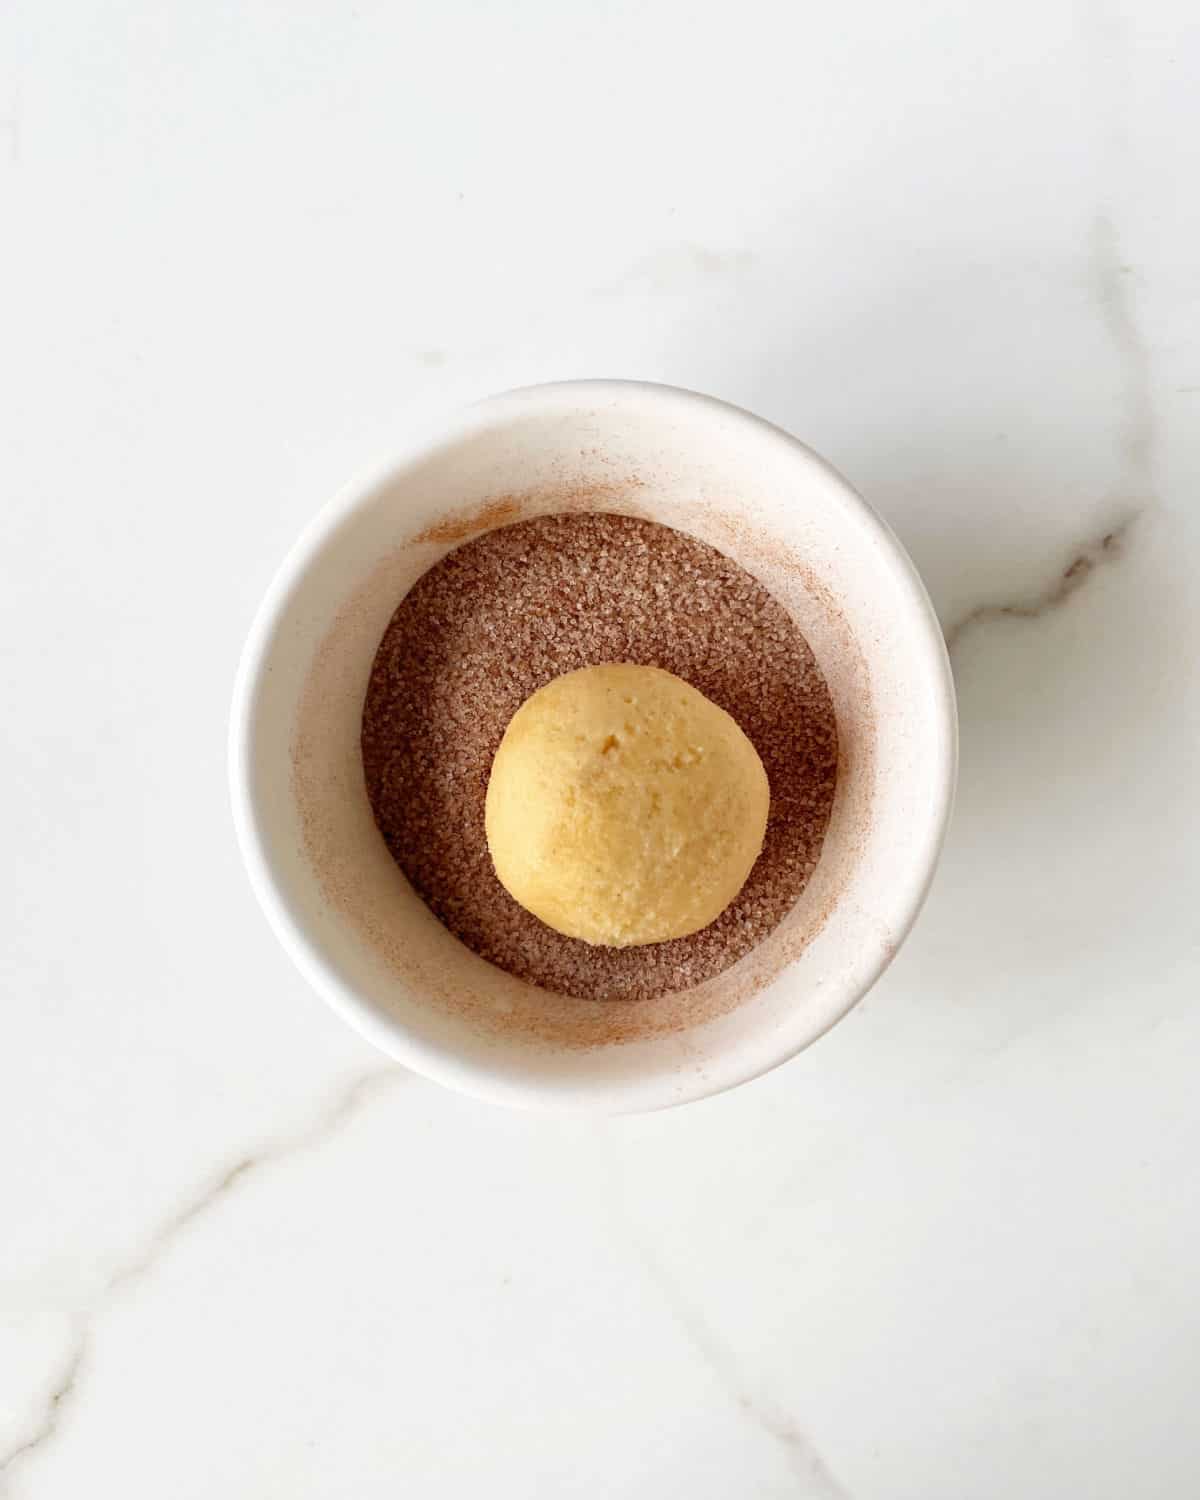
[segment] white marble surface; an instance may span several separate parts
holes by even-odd
[[[1199,817],[1200,330],[1196,7],[1186,3],[781,3],[214,3],[8,0],[0,15],[0,646],[8,714],[0,749],[0,1493],[8,1500],[390,1497],[817,1497],[821,1500],[1184,1500],[1200,1492],[1200,1088]],[[964,736],[960,806],[931,904],[891,973],[844,1025],[791,1065],[736,1093],[658,1117],[555,1125],[478,1106],[388,1067],[333,1018],[292,970],[255,908],[235,852],[224,782],[224,723],[240,640],[275,562],[317,505],[425,414],[508,384],[593,373],[662,379],[712,391],[786,424],[831,457],[889,517],[921,565],[953,640]]]

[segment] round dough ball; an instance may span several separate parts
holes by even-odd
[[[486,837],[497,876],[517,901],[553,929],[593,944],[620,947],[659,942],[693,933],[713,921],[738,894],[762,848],[769,806],[769,783],[758,754],[732,717],[683,680],[661,669],[609,663],[564,674],[534,693],[513,716],[494,759],[486,797]]]

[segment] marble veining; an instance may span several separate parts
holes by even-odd
[[[1155,432],[1155,417],[1149,352],[1138,322],[1132,285],[1134,266],[1123,259],[1115,226],[1106,211],[1096,213],[1092,223],[1090,265],[1095,299],[1119,363],[1123,390],[1123,423],[1118,445],[1122,471],[1119,483],[1125,502],[1144,506],[1154,494],[1153,456]]]
[[[1075,550],[1072,560],[1050,584],[1027,597],[1006,603],[984,603],[977,605],[945,629],[947,648],[953,654],[966,636],[980,626],[1010,620],[1035,621],[1063,607],[1085,583],[1097,567],[1110,565],[1118,561],[1125,551],[1140,512],[1128,516],[1098,538],[1084,543]]]
[[[685,1295],[677,1279],[670,1274],[655,1251],[640,1236],[630,1236],[647,1271],[684,1335],[748,1421],[782,1449],[799,1487],[795,1493],[805,1500],[854,1500],[850,1493],[837,1481],[811,1441],[792,1416],[775,1401],[748,1380],[733,1352],[721,1343],[701,1310]]]
[[[0,1485],[4,1485],[18,1461],[44,1447],[55,1435],[71,1402],[75,1399],[81,1375],[85,1371],[93,1329],[114,1297],[124,1295],[149,1273],[193,1223],[214,1209],[247,1179],[275,1163],[315,1149],[326,1143],[377,1094],[412,1076],[397,1066],[373,1068],[348,1082],[309,1124],[295,1135],[246,1154],[207,1183],[156,1228],[146,1241],[109,1275],[91,1304],[78,1315],[72,1344],[60,1374],[45,1399],[42,1415],[30,1434],[0,1458]]]
[[[1095,305],[1109,337],[1121,378],[1121,429],[1117,437],[1118,474],[1105,506],[1122,506],[1122,514],[1098,536],[1076,545],[1068,563],[1051,582],[1027,595],[1007,602],[982,601],[945,626],[947,646],[952,655],[966,635],[983,625],[1008,620],[1036,620],[1066,604],[1098,566],[1115,564],[1126,553],[1136,523],[1154,503],[1153,467],[1155,423],[1149,354],[1138,323],[1130,281],[1134,267],[1123,260],[1116,230],[1107,210],[1100,210],[1093,216],[1087,258]]]

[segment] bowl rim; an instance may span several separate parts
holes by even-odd
[[[487,396],[432,420],[413,425],[392,454],[342,485],[300,532],[276,570],[253,617],[235,674],[228,734],[228,775],[236,838],[254,894],[279,942],[319,996],[365,1039],[402,1064],[442,1084],[490,1102],[536,1110],[610,1115],[648,1112],[712,1096],[764,1075],[811,1045],[847,1015],[880,978],[908,936],[928,896],[952,815],[958,772],[958,722],[953,676],[944,634],[924,584],[905,548],[889,525],[828,461],[782,427],[720,398],[673,385],[629,379],[592,378],[527,385]],[[677,405],[708,407],[714,415],[785,445],[796,459],[821,471],[848,514],[880,543],[902,592],[903,606],[918,625],[934,688],[934,740],[941,765],[935,782],[936,799],[923,820],[923,867],[888,922],[895,939],[820,1023],[797,1040],[789,1037],[769,1059],[676,1081],[652,1101],[622,1098],[629,1090],[611,1082],[572,1091],[571,1101],[528,1080],[516,1081],[429,1049],[391,1020],[386,1021],[332,966],[282,893],[255,804],[251,763],[257,694],[270,662],[269,644],[298,584],[314,560],[343,525],[423,455],[438,446],[465,439],[509,409],[596,404],[615,397],[632,398],[667,409]]]

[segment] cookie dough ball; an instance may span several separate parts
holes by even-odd
[[[619,947],[659,942],[693,933],[713,921],[740,891],[762,848],[769,806],[769,783],[758,754],[733,718],[684,681],[658,668],[610,663],[565,674],[534,693],[512,717],[493,763],[486,799],[486,834],[498,879],[518,902],[558,932],[595,944]]]

